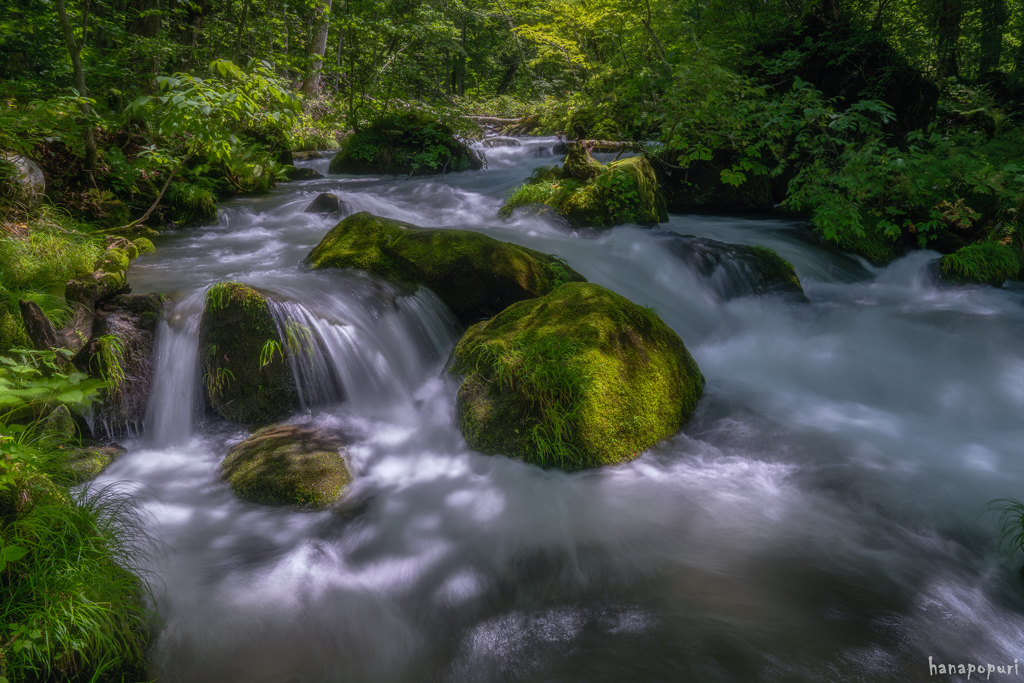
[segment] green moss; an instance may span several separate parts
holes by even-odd
[[[471,327],[455,347],[449,373],[462,378],[457,400],[458,422],[470,446],[484,453],[503,453],[542,466],[573,470],[628,461],[657,442],[676,433],[695,408],[703,390],[704,379],[680,338],[651,311],[597,285],[569,282],[544,297],[516,303],[491,320]]]
[[[424,175],[483,168],[481,158],[464,143],[457,139],[452,128],[422,112],[404,111],[389,114],[376,120],[369,126],[353,133],[344,140],[339,151],[331,161],[329,168],[330,173]]]
[[[92,273],[96,262],[103,253],[102,248],[96,240],[73,229],[78,225],[68,221],[59,221],[46,216],[29,222],[29,233],[22,235],[0,235],[0,285],[11,290],[39,289]]]
[[[764,290],[768,292],[796,292],[803,293],[803,289],[791,263],[782,258],[774,249],[758,246],[747,246],[742,249],[752,256],[754,261],[753,266],[754,270],[762,280],[764,284]]]
[[[172,221],[186,225],[192,225],[217,222],[217,209],[216,204],[218,198],[214,182],[207,178],[194,178],[194,181],[181,181],[172,183],[169,187],[164,199],[167,209],[166,214]]]
[[[999,288],[1007,279],[1017,279],[1020,268],[1020,261],[1012,248],[996,242],[988,241],[971,244],[959,249],[954,253],[945,255],[941,260],[941,266],[944,279],[960,283],[976,283],[989,284]]]
[[[864,235],[857,235],[850,231],[845,231],[839,234],[834,240],[830,240],[838,249],[861,256],[876,266],[884,266],[893,260],[897,255],[896,246],[893,240],[885,235],[881,230],[873,225],[867,224],[864,227]]]
[[[205,387],[212,406],[227,419],[244,424],[267,424],[298,407],[298,397],[293,378],[285,359],[278,357],[266,364],[261,363],[261,351],[268,341],[282,343],[265,296],[245,285],[231,282],[214,285],[207,293],[206,304],[200,325],[199,350]]]
[[[106,250],[96,263],[95,270],[108,273],[116,273],[126,271],[130,263],[130,257],[126,250],[115,247]]]
[[[19,313],[13,313],[4,305],[0,302],[0,353],[12,348],[25,348],[31,346],[31,342],[28,336],[21,317]]]
[[[543,204],[552,207],[558,215],[565,217],[573,226],[604,228],[627,223],[649,225],[668,221],[667,205],[658,185],[657,178],[649,162],[641,156],[633,157],[603,165],[593,159],[577,145],[572,147],[561,172],[551,169],[538,169],[525,184],[513,191],[498,214],[508,218],[516,208],[533,204]]]
[[[340,442],[318,432],[294,426],[285,425],[268,427],[257,432],[241,443],[231,448],[221,467],[222,473],[237,496],[253,502],[272,505],[295,505],[314,508],[323,508],[336,500],[342,489],[352,478],[339,451]]]
[[[154,244],[147,238],[141,237],[132,241],[132,244],[136,247],[138,254],[152,253],[156,251]]]
[[[77,485],[93,479],[101,473],[118,457],[124,453],[125,449],[118,447],[110,447],[99,446],[90,448],[76,449],[69,449],[63,457],[62,466],[59,476],[62,482],[68,485]]]
[[[359,268],[393,281],[426,286],[447,304],[457,318],[465,324],[496,314],[515,302],[547,294],[563,282],[586,281],[558,257],[509,243],[501,242],[481,233],[459,230],[427,229],[362,212],[347,217],[336,225],[305,260],[313,267]]]

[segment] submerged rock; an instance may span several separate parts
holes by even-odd
[[[480,452],[513,456],[543,467],[557,467],[569,471],[629,461],[659,441],[675,434],[692,413],[703,391],[704,378],[680,338],[655,313],[595,284],[569,283],[543,297],[514,304],[493,319],[471,327],[455,347],[447,372],[461,380],[457,401],[457,421],[469,445]]]
[[[651,225],[668,220],[667,206],[650,163],[642,156],[632,157],[604,165],[593,159],[586,148],[578,144],[571,144],[562,168],[538,168],[526,182],[513,193],[499,211],[499,216],[510,217],[515,209],[533,204],[543,204],[551,207],[575,227],[605,228],[628,223]]]
[[[97,437],[114,438],[141,433],[153,377],[153,358],[157,326],[163,315],[165,300],[160,294],[129,295],[115,297],[100,304],[96,310],[92,339],[79,352],[73,361],[79,369],[95,376],[104,376],[116,384],[104,393],[95,415],[93,431]]]
[[[317,159],[322,159],[324,158],[321,152],[313,150],[293,152],[293,161],[307,161]]]
[[[566,282],[584,282],[584,278],[557,257],[513,244],[499,241],[480,233],[465,230],[427,229],[360,211],[339,222],[307,256],[306,262],[314,268],[361,268],[390,281],[429,287],[464,325],[496,314],[515,302],[544,295]]]
[[[242,442],[232,447],[221,465],[221,472],[236,495],[252,502],[271,505],[295,505],[319,509],[337,500],[342,490],[352,479],[341,453],[342,444],[340,440],[322,432],[292,425],[275,425],[258,431]]]
[[[326,215],[333,215],[346,216],[352,213],[351,206],[332,193],[321,193],[316,197],[304,211],[304,213],[312,213]]]
[[[434,119],[425,113],[416,111],[402,111],[384,116],[348,136],[339,151],[332,159],[329,168],[331,173],[419,175],[442,174],[448,172],[483,168],[483,160],[474,150],[457,138],[451,127]]]
[[[297,168],[293,167],[287,171],[289,181],[302,181],[325,178],[323,175],[314,169],[310,168]]]
[[[285,347],[275,324],[266,296],[245,285],[230,282],[216,284],[208,290],[199,332],[199,356],[207,395],[214,409],[227,419],[244,424],[262,425],[272,422],[298,407],[299,402],[293,376],[284,357]]]
[[[677,235],[673,233],[663,233],[662,238],[673,252],[706,278],[724,299],[753,295],[776,294],[795,294],[804,299],[804,292],[792,265],[773,250],[765,247],[734,244],[688,235]]]
[[[502,147],[520,147],[521,143],[515,138],[503,137],[486,138],[482,141],[482,145],[489,148]]]

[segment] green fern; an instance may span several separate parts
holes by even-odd
[[[988,241],[971,244],[943,257],[941,263],[943,275],[952,280],[985,283],[998,287],[1007,280],[1017,278],[1020,264],[1016,255],[1011,248],[997,242]]]

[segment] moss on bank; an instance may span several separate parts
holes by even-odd
[[[667,205],[658,185],[657,178],[649,162],[640,155],[603,165],[591,158],[589,154],[578,145],[572,145],[562,168],[538,168],[525,183],[512,192],[498,213],[503,217],[510,217],[516,208],[534,204],[543,204],[551,207],[575,227],[605,228],[628,223],[651,225],[668,220]]]
[[[428,229],[362,212],[347,217],[336,225],[307,257],[306,262],[315,268],[359,268],[391,281],[426,286],[441,298],[464,325],[496,314],[515,302],[544,295],[565,282],[578,282],[586,280],[558,257],[513,244],[499,241],[483,234],[464,230]]]
[[[317,509],[325,507],[337,499],[344,486],[351,482],[352,478],[339,451],[341,444],[338,440],[316,431],[291,425],[266,427],[230,449],[221,466],[222,473],[236,495],[252,502],[273,505],[295,505]]]
[[[568,471],[628,461],[659,441],[676,433],[695,408],[705,386],[703,376],[679,337],[652,312],[598,285],[570,282],[544,297],[517,303],[489,321],[472,326],[456,346],[449,372],[462,379],[457,400],[458,421],[470,447],[485,453],[502,453],[545,467],[557,467]]]
[[[1006,280],[1017,279],[1021,264],[1014,250],[1007,246],[996,242],[988,241],[971,244],[959,249],[954,253],[943,256],[941,260],[941,267],[944,279],[958,283],[972,283],[989,284],[999,288]]]
[[[291,372],[283,357],[284,346],[276,326],[266,297],[250,287],[234,282],[216,284],[208,290],[199,332],[199,351],[205,389],[213,407],[227,419],[244,424],[267,424],[298,407],[298,395]]]

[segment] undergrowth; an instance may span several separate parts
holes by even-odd
[[[561,339],[544,338],[529,344],[517,343],[512,344],[490,343],[480,345],[475,352],[477,369],[495,385],[500,392],[513,394],[525,400],[525,407],[532,419],[527,435],[527,447],[523,450],[528,461],[545,468],[555,467],[570,471],[583,467],[584,456],[579,447],[583,399],[589,387],[590,379],[572,360],[579,351],[577,344]]]
[[[971,244],[961,248],[954,253],[945,255],[941,261],[942,272],[946,276],[956,280],[971,281],[999,286],[1008,279],[1016,279],[1020,268],[1020,264],[1017,257],[1011,248],[997,242],[987,241]]]

